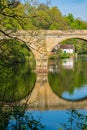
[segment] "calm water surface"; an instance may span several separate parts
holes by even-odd
[[[50,85],[55,94],[66,100],[73,100],[71,101],[81,100],[85,98],[87,98],[87,59],[80,59],[76,60],[72,59],[62,59],[64,60],[60,60],[60,61],[55,63],[54,61],[54,65],[49,66],[49,69],[50,71],[48,76],[49,82]]]
[[[38,119],[38,117],[40,118],[43,125],[45,125],[45,129],[48,130],[61,130],[60,128],[62,128],[62,130],[78,130],[82,130],[82,128],[79,127],[82,123],[83,126],[85,122],[87,125],[87,119],[86,114],[87,116],[87,110],[78,110],[74,111],[77,112],[75,113],[74,113],[70,110],[50,110],[48,111],[42,111],[44,112],[40,111],[34,111],[33,113],[33,117],[34,115],[35,119]],[[79,118],[77,115],[76,113],[77,113],[80,114],[79,113],[83,115],[83,119],[80,119]],[[72,126],[71,123],[71,119],[72,121]],[[66,125],[66,128],[63,126]],[[79,119],[79,123],[78,120],[78,118]],[[87,129],[85,129],[83,130],[87,130]],[[78,124],[78,126],[76,125]]]
[[[40,95],[40,93],[35,92],[35,94],[39,97],[36,99],[41,100],[38,104],[42,104],[45,102],[45,106],[46,108],[47,109],[43,108],[43,111],[38,108],[38,112],[34,107],[34,111],[32,110],[33,115],[36,119],[38,118],[41,120],[42,124],[46,126],[46,130],[58,130],[58,128],[62,128],[65,130],[63,126],[64,124],[65,123],[67,127],[68,128],[72,127],[72,130],[82,130],[79,128],[77,129],[77,123],[76,119],[78,119],[77,112],[75,113],[73,113],[77,118],[73,120],[73,124],[71,127],[71,122],[69,122],[72,116],[72,111],[64,109],[64,110],[55,108],[54,106],[52,110],[50,110],[46,103],[48,102],[52,103],[55,102],[55,99],[50,99],[49,101],[49,96],[47,98],[47,91],[46,89],[48,89],[49,93],[52,91],[51,93],[52,93],[58,97],[59,97],[65,100],[71,100],[72,102],[85,99],[87,98],[87,59],[75,59],[77,60],[69,59],[66,59],[62,60],[50,61],[49,66],[48,80],[46,80],[44,75],[44,78],[40,76],[39,80],[38,78],[38,82],[40,85],[39,87],[37,86],[36,90],[39,88],[39,90],[41,93],[41,98],[39,99]],[[32,96],[35,88],[34,87],[34,86],[36,82],[36,75],[34,72],[30,72],[30,70],[27,64],[25,65],[19,65],[7,68],[2,68],[0,65],[0,101],[9,102],[19,101],[27,96],[32,92]],[[76,110],[84,115],[84,120],[80,120],[80,124],[81,122],[85,122],[87,111],[87,110],[82,109],[84,110]],[[45,85],[44,85],[47,81],[49,82],[50,88],[45,87],[47,88],[45,89],[44,89]],[[45,100],[46,101],[42,101],[44,98]],[[50,95],[51,98],[51,94],[48,94]],[[4,70],[4,71],[1,70],[5,69]],[[42,94],[45,93],[45,95]]]

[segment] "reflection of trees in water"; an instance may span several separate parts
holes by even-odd
[[[31,72],[30,67],[29,69],[28,65],[24,64],[16,64],[11,67],[2,67],[1,69],[2,73],[0,73],[0,100],[7,101],[5,102],[10,102],[18,100],[25,97],[26,96],[30,93],[33,88],[35,81],[36,77],[35,73]]]
[[[53,91],[59,96],[61,96],[64,91],[66,91],[70,93],[71,94],[73,94],[75,88],[80,88],[86,84],[87,84],[87,66],[86,68],[87,64],[87,60],[78,59],[77,61],[75,60],[74,62],[75,66],[74,64],[74,68],[73,70],[69,70],[63,69],[64,68],[60,66],[58,73],[49,73],[48,76],[49,83]]]
[[[67,122],[63,123],[62,125],[61,123],[61,128],[58,128],[58,130],[87,130],[87,115],[86,115],[79,111],[74,109],[72,109],[70,110],[67,111],[68,116],[67,114],[68,118]]]

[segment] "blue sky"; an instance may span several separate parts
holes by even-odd
[[[53,6],[58,6],[58,7],[64,16],[65,15],[69,15],[67,14],[72,13],[75,18],[79,18],[85,21],[87,21],[87,0],[50,0],[51,2],[50,1],[52,7]],[[42,2],[47,1],[45,0],[38,0]]]

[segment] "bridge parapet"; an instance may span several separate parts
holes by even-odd
[[[78,34],[87,34],[87,30],[47,30],[45,33],[45,34],[50,35],[64,35],[67,34],[65,35],[70,34],[75,34],[73,35]]]

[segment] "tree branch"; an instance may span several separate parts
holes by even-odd
[[[27,45],[25,41],[20,39],[21,38],[19,38],[12,36],[0,29],[0,32],[9,38],[17,40],[26,44]],[[39,52],[40,54],[44,54],[42,53],[37,49],[36,49],[30,45],[28,45],[30,48],[34,50]],[[3,38],[3,40],[4,40],[4,39]],[[31,43],[30,42],[30,44],[31,44]]]

